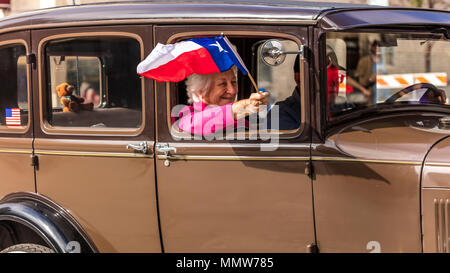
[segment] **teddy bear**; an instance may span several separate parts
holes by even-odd
[[[56,87],[57,92],[59,97],[61,98],[61,102],[65,107],[63,108],[63,112],[78,112],[81,110],[87,110],[92,111],[93,109],[93,103],[82,103],[84,102],[84,98],[77,96],[73,95],[74,88],[73,86],[68,84],[69,83],[62,83]]]

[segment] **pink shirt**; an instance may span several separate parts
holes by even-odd
[[[180,117],[178,127],[184,131],[192,134],[203,135],[208,135],[213,134],[217,131],[224,130],[226,127],[237,124],[232,111],[232,103],[221,106],[210,106],[203,102],[198,102],[193,104],[193,106],[186,106],[180,111],[179,116]]]

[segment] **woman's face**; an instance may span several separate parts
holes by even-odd
[[[231,69],[227,71],[213,74],[213,77],[210,88],[204,98],[202,98],[205,103],[221,106],[230,103],[234,102],[238,91],[237,80],[235,74]]]

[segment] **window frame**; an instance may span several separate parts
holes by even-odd
[[[30,74],[30,65],[27,60],[26,67],[27,81],[27,93],[28,115],[28,121],[26,125],[14,126],[0,125],[0,133],[23,133],[27,132],[31,125],[32,113],[31,93],[30,80],[31,75]],[[29,54],[30,50],[29,46],[26,40],[18,38],[20,39],[12,39],[8,40],[0,41],[0,47],[8,45],[12,45],[17,44],[24,45],[26,53],[25,58]]]
[[[305,65],[306,59],[300,59],[300,108],[300,124],[299,128],[291,130],[279,130],[280,134],[276,134],[280,140],[284,140],[297,138],[301,136],[305,130],[306,124],[306,96],[305,92],[309,92],[306,88],[306,83],[305,83],[307,76],[305,70]],[[225,33],[228,37],[246,37],[258,38],[258,37],[270,39],[286,39],[295,42],[299,48],[304,44],[299,37],[293,34],[272,32],[268,31],[253,31],[251,32],[243,30],[230,30]],[[165,43],[168,44],[200,36],[209,35],[209,36],[220,35],[219,31],[203,30],[204,31],[180,31],[170,36]],[[171,139],[176,141],[180,141],[180,139],[171,134],[172,125],[171,118],[172,104],[171,106],[172,94],[171,90],[174,85],[170,83],[165,83],[166,101],[166,123],[168,127],[168,131]],[[257,143],[263,141],[259,138],[253,139],[249,130],[245,130],[245,139],[238,138],[237,132],[234,133],[233,141],[240,142],[244,141],[245,142]],[[182,132],[179,134],[188,134],[191,136],[190,141],[199,142],[209,141],[203,138],[199,139],[188,133]],[[231,141],[224,136],[223,140],[215,140],[212,142],[217,143],[225,141]],[[186,140],[181,137],[182,142]],[[255,79],[256,82],[259,79]]]
[[[48,135],[84,135],[107,136],[138,136],[143,132],[146,126],[146,105],[145,82],[141,76],[141,101],[142,105],[141,112],[141,125],[137,128],[123,128],[113,127],[107,128],[103,127],[99,128],[86,127],[52,126],[48,121],[47,115],[46,113],[47,107],[53,107],[47,105],[47,70],[45,52],[45,47],[48,42],[68,38],[104,37],[114,37],[131,38],[139,43],[140,51],[140,61],[144,60],[144,44],[143,37],[135,33],[130,32],[112,31],[96,31],[92,32],[77,32],[51,35],[46,36],[39,41],[38,50],[38,56],[39,106],[40,125],[42,132]],[[102,71],[101,76],[102,78],[104,76]]]

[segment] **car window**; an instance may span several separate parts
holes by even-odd
[[[52,126],[102,128],[140,128],[142,117],[142,93],[141,80],[136,74],[136,67],[140,60],[140,47],[139,42],[131,38],[121,37],[106,37],[73,38],[57,40],[53,40],[45,44],[45,55],[48,81],[47,88],[48,109],[47,117],[48,123]]]
[[[74,93],[75,94],[84,98],[86,103],[92,102],[94,107],[100,107],[102,100],[102,73],[101,75],[102,67],[101,60],[99,57],[85,56],[49,56],[50,74],[52,84],[51,89],[55,91],[57,82],[66,82],[73,83]],[[57,93],[53,91],[52,96],[52,108],[59,108],[63,107]]]
[[[435,105],[448,106],[450,91],[448,76],[450,72],[450,42],[446,40],[442,34],[406,33],[391,34],[369,33],[341,33],[327,33],[326,54],[324,63],[327,81],[327,102],[328,118],[332,119],[345,113],[362,109],[408,105]]]
[[[189,90],[197,88],[196,82],[202,82],[202,77],[192,76],[186,80],[173,85],[171,94],[175,94],[176,98],[171,99],[171,107],[172,135],[178,137],[182,135],[188,138],[194,135],[198,136],[203,134],[203,138],[212,134],[218,139],[225,135],[227,139],[234,139],[239,132],[252,135],[251,139],[258,139],[261,131],[282,135],[297,132],[301,124],[301,96],[299,86],[300,64],[298,56],[299,46],[298,42],[288,39],[277,39],[262,37],[241,38],[230,36],[229,39],[244,62],[255,82],[260,92],[267,93],[267,104],[259,109],[259,113],[251,113],[242,118],[235,116],[233,122],[221,121],[227,119],[226,111],[231,110],[223,107],[230,105],[235,105],[240,101],[250,98],[256,89],[250,78],[234,68],[234,79],[236,86],[236,94],[234,99],[218,105],[209,102],[209,95],[214,93],[214,88],[208,85],[204,92],[205,96],[201,98],[195,96],[195,92]],[[282,44],[284,49],[293,53],[286,54],[280,63],[272,64],[265,62],[262,57],[262,48],[265,43],[274,40]],[[214,122],[205,119],[210,113],[204,110],[198,111],[195,105],[201,102],[203,109],[223,109],[220,113],[212,110],[214,118],[221,114],[224,118],[211,127]],[[203,118],[198,120],[194,113],[203,112]],[[222,98],[233,94],[224,91]],[[203,125],[198,124],[201,120]],[[186,116],[190,119],[187,121]]]
[[[9,44],[7,45],[0,46],[0,70],[0,83],[2,87],[0,94],[0,125],[9,127],[26,126],[28,123],[28,106],[27,75],[26,52],[26,47],[22,44]]]

